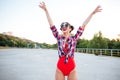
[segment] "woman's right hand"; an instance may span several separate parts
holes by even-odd
[[[50,16],[48,11],[44,2],[41,2],[39,5],[39,7],[43,9],[45,11],[47,18],[48,21],[51,28],[53,26],[53,22]]]
[[[39,7],[43,9],[45,12],[47,10],[46,6],[44,2],[41,2],[39,5]]]

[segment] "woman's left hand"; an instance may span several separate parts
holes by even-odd
[[[98,5],[93,12],[93,14],[98,13],[96,12],[101,12],[102,9],[100,5]]]

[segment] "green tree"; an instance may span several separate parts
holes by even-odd
[[[79,48],[88,48],[89,41],[85,39],[78,39],[76,47]]]
[[[33,48],[34,46],[34,44],[35,42],[25,39],[23,39],[16,37],[2,34],[0,34],[0,46],[4,46],[13,47],[23,47],[21,48],[26,47],[27,47],[27,43],[29,42],[30,43],[30,47]]]
[[[58,43],[54,44],[53,43],[52,48],[58,48],[58,44],[56,44]]]
[[[110,41],[109,40],[108,47],[110,49],[120,49],[120,42],[117,38],[117,40],[113,39]]]
[[[93,38],[90,42],[89,47],[94,48],[108,48],[108,43],[106,38],[103,38],[102,34],[99,30],[99,32],[95,34]]]

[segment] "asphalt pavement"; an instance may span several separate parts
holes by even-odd
[[[58,58],[57,50],[45,49],[0,49],[0,80],[55,80],[55,75],[56,65]],[[77,69],[78,80],[120,80],[120,59],[119,57],[103,56],[96,56],[93,54],[87,54],[79,53],[75,53],[76,71]]]

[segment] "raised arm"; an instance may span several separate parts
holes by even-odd
[[[49,24],[51,28],[53,26],[53,22],[50,16],[46,6],[44,2],[41,2],[39,6],[41,8],[45,11],[46,16]]]
[[[92,16],[98,12],[101,12],[102,8],[101,10],[101,6],[97,6],[95,9],[87,18],[83,23],[82,26],[79,27],[77,31],[77,33],[76,33],[74,38],[77,40],[82,34],[84,30],[84,29],[90,20],[91,20]]]
[[[87,18],[83,23],[82,26],[83,30],[85,27],[91,19],[93,15],[97,13],[97,12],[101,12],[102,8],[101,10],[101,6],[98,5],[95,9]]]

